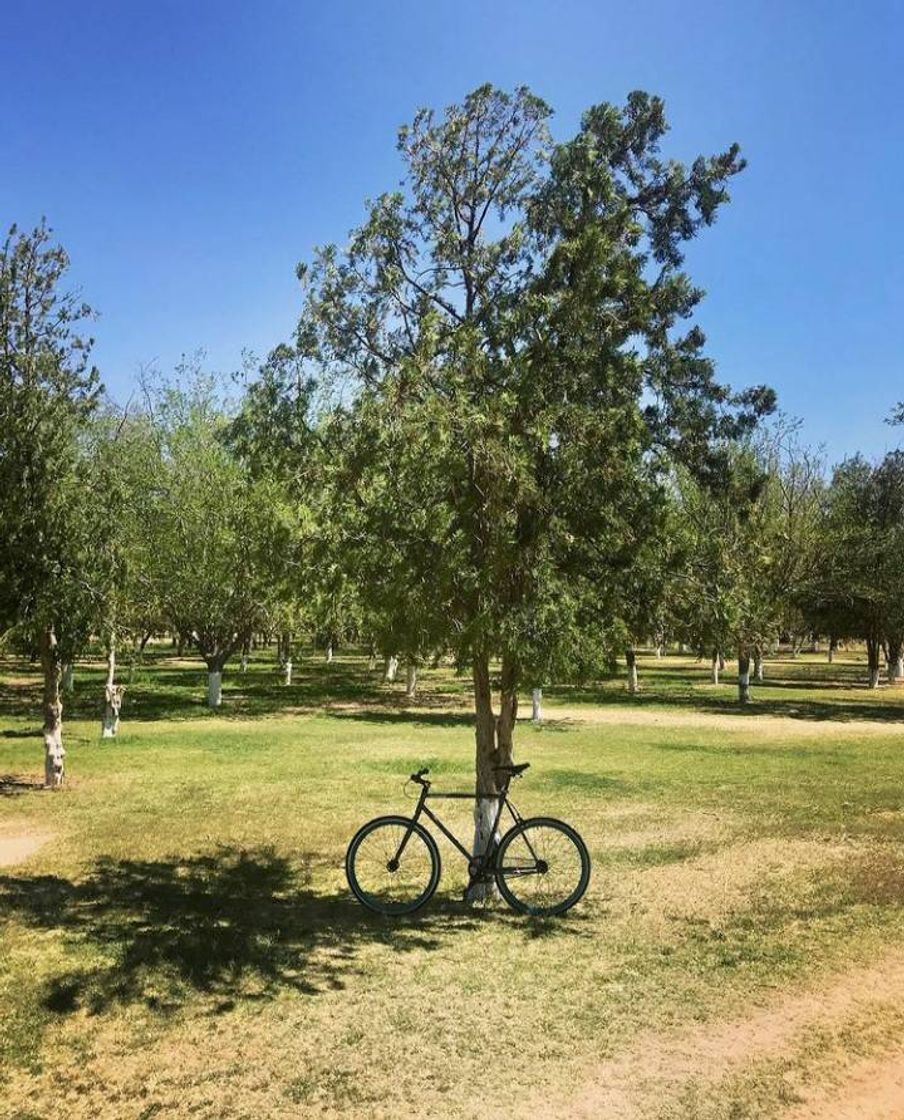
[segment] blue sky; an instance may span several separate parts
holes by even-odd
[[[236,369],[243,347],[262,353],[291,334],[299,304],[294,267],[316,244],[341,239],[361,217],[363,200],[398,182],[395,129],[421,105],[444,106],[486,80],[505,87],[526,83],[555,107],[554,132],[568,136],[586,106],[642,87],[665,97],[672,126],[666,152],[684,159],[739,141],[750,167],[735,183],[733,203],[688,254],[690,272],[709,293],[700,317],[722,377],[737,386],[764,380],[776,386],[784,410],[805,420],[805,438],[826,445],[831,460],[860,448],[872,456],[897,443],[900,432],[881,423],[895,401],[904,397],[904,214],[904,1],[744,3],[586,2],[306,2],[302,0],[3,2],[0,38],[0,222],[33,225],[44,213],[71,254],[74,278],[98,311],[96,359],[114,396],[126,398],[141,362],[170,367],[182,353],[204,347],[214,368]]]

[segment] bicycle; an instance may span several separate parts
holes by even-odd
[[[411,775],[409,779],[422,787],[413,817],[394,815],[378,817],[364,824],[351,840],[346,855],[345,872],[353,894],[366,908],[389,917],[411,914],[426,904],[436,891],[441,873],[440,853],[434,837],[419,820],[423,814],[433,822],[468,862],[469,880],[465,898],[476,883],[494,881],[507,904],[519,913],[543,917],[561,914],[573,907],[586,892],[590,875],[590,856],[584,841],[570,824],[548,817],[522,818],[508,797],[510,782],[528,769],[529,763],[496,767],[504,777],[499,793],[432,792],[426,767]],[[480,799],[498,801],[491,836],[496,837],[504,808],[508,809],[514,825],[481,856],[474,856],[427,805],[428,799]]]

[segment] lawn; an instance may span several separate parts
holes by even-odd
[[[692,1120],[885,1116],[904,1091],[904,687],[868,691],[858,656],[773,658],[749,708],[736,708],[731,670],[718,687],[708,683],[708,666],[677,656],[641,659],[641,694],[631,699],[618,678],[596,686],[546,691],[543,726],[519,723],[516,752],[533,767],[512,789],[519,809],[567,818],[583,833],[594,860],[586,899],[566,918],[532,922],[495,904],[473,909],[463,904],[464,864],[444,840],[441,890],[422,914],[395,922],[371,916],[350,899],[341,868],[345,846],[360,822],[411,804],[403,780],[414,767],[428,764],[439,787],[468,788],[473,749],[466,682],[445,668],[426,672],[413,705],[351,653],[327,665],[311,656],[285,688],[268,651],[225,676],[222,713],[204,711],[204,672],[157,649],[130,685],[119,739],[99,739],[100,662],[80,664],[66,724],[69,783],[59,794],[30,787],[41,772],[37,679],[30,665],[7,658],[0,665],[0,914],[0,1118],[21,1120],[123,1117],[626,1117]],[[466,805],[449,816],[467,834]]]

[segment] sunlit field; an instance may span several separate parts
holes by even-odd
[[[440,892],[421,913],[405,920],[377,919],[352,901],[341,870],[345,846],[358,825],[377,813],[403,811],[414,802],[404,778],[424,764],[439,787],[469,789],[474,764],[468,681],[447,668],[425,671],[414,703],[357,655],[309,656],[286,688],[271,649],[226,672],[222,712],[205,711],[203,664],[150,652],[128,687],[119,739],[100,740],[101,661],[80,663],[64,717],[69,777],[63,792],[43,792],[38,673],[24,661],[0,661],[0,1117],[20,1120],[101,1117],[634,1117],[691,1120],[891,1116],[904,1090],[904,687],[867,690],[863,657],[854,653],[773,658],[748,708],[738,709],[730,664],[719,687],[709,683],[709,665],[687,657],[641,658],[641,694],[626,696],[623,679],[545,693],[543,725],[532,727],[525,701],[515,750],[532,768],[511,790],[520,812],[562,816],[582,832],[593,856],[593,877],[585,899],[565,918],[531,921],[495,904],[472,908],[463,903],[464,863],[445,840]],[[467,836],[467,805],[448,817]]]

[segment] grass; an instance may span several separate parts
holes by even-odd
[[[707,666],[686,658],[642,659],[642,694],[630,699],[616,678],[592,688],[546,690],[544,725],[518,727],[517,752],[533,766],[513,792],[521,812],[558,815],[577,825],[590,846],[595,871],[586,899],[566,919],[533,923],[496,906],[471,910],[461,902],[464,865],[444,840],[441,892],[419,917],[392,922],[370,916],[350,900],[341,869],[345,845],[359,824],[374,814],[405,809],[404,777],[420,764],[443,786],[467,788],[473,761],[467,683],[444,668],[426,672],[414,706],[352,654],[328,665],[309,657],[287,689],[265,650],[244,674],[226,673],[222,714],[203,710],[203,671],[156,650],[130,685],[119,739],[99,740],[100,661],[80,663],[66,724],[70,784],[58,795],[31,788],[41,771],[37,678],[25,662],[0,661],[0,839],[30,834],[47,839],[26,861],[0,869],[0,1118],[115,1117],[482,1116],[793,1117],[868,1063],[900,1060],[904,914],[904,689],[865,690],[862,659],[850,652],[830,666],[821,658],[773,659],[749,709],[733,706],[734,677],[711,686]],[[467,803],[447,802],[443,812],[467,836]]]

